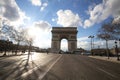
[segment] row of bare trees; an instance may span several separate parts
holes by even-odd
[[[113,40],[117,41],[120,40],[120,22],[119,21],[115,22],[113,22],[114,20],[109,21],[111,22],[105,23],[104,23],[98,31],[97,36],[97,37],[106,41],[106,50],[108,58],[109,60],[109,53],[108,46],[108,42],[109,40]]]
[[[29,45],[27,46],[31,47],[33,40],[33,39],[28,37],[28,34],[25,29],[21,29],[20,27],[20,29],[16,29],[14,26],[10,26],[10,25],[6,23],[7,22],[3,20],[2,22],[1,20],[0,31],[0,36],[4,36],[4,38],[9,39],[13,42],[17,44],[16,49],[15,47],[16,51],[16,55],[17,55],[17,51],[19,47],[19,45],[22,45],[20,44],[25,45]],[[7,45],[6,44],[6,46],[7,46]],[[30,50],[29,51],[30,53]]]

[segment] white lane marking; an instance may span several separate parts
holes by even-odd
[[[57,62],[62,56],[61,54],[59,57],[60,58],[57,58],[55,62],[52,64],[50,66],[46,71],[47,72],[45,72],[41,75],[40,76],[38,79],[41,80],[48,72]]]
[[[113,78],[118,78],[118,77],[104,70],[100,68],[96,68],[99,70],[109,75],[110,76],[115,77]]]

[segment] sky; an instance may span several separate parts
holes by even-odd
[[[32,38],[34,38],[34,40],[33,45],[42,48],[47,48],[51,47],[51,41],[52,35],[51,33],[52,27],[77,27],[78,32],[77,37],[77,47],[79,48],[90,49],[90,39],[87,37],[91,35],[92,35],[96,36],[94,38],[94,46],[96,49],[99,45],[102,48],[106,47],[105,46],[105,41],[98,39],[97,40],[96,34],[98,30],[101,26],[103,23],[108,22],[111,18],[115,18],[113,19],[116,20],[120,18],[120,4],[119,6],[120,0],[0,0],[0,19],[1,21],[4,19],[8,21],[9,21],[10,25],[12,25],[16,28],[20,28],[21,27],[27,29],[27,31]],[[63,39],[61,44],[64,45],[62,48],[67,49],[67,40],[65,40]],[[114,43],[113,41],[109,41],[109,46],[111,49],[114,45]]]

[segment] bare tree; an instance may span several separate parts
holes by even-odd
[[[103,24],[101,28],[98,30],[97,37],[106,41],[106,50],[108,58],[109,60],[109,55],[108,42],[109,40],[113,40],[115,37],[113,34],[113,26],[110,25],[112,24],[107,23],[109,24]]]
[[[20,43],[24,43],[25,39],[25,31],[23,29],[19,31],[15,29],[12,29],[14,30],[10,33],[12,33],[10,37],[16,41],[17,42],[16,53],[17,55],[17,50],[19,50],[19,47]]]
[[[119,36],[120,32],[120,22],[115,22],[117,23],[111,23],[111,25],[113,28],[112,33],[116,39],[117,40],[119,40],[120,38],[120,34]]]
[[[27,37],[28,34],[27,34],[25,40],[26,44],[29,46],[28,51],[28,57],[26,65],[28,65],[31,52],[32,48],[33,40],[33,38],[31,38]]]
[[[21,43],[25,41],[25,31],[26,30],[22,29],[17,30],[15,27],[8,25],[10,24],[5,24],[5,22],[2,22],[2,26],[1,33],[2,33],[8,38],[6,39],[11,39],[12,41],[17,42],[17,45],[15,49],[16,49],[15,53],[16,51],[15,55],[17,55],[17,52],[19,48],[20,43],[21,41]]]

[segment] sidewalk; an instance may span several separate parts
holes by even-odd
[[[104,60],[112,62],[120,63],[120,61],[117,61],[117,57],[109,57],[109,60],[108,57],[104,56],[89,56],[89,57],[97,59]]]
[[[0,57],[8,57],[13,56],[18,56],[23,55],[28,53],[26,52],[27,53],[18,52],[17,55],[15,55],[15,53],[10,52],[6,52],[6,56],[3,56],[4,52],[2,54],[0,51]]]
[[[0,53],[0,57],[3,56],[4,53]]]

